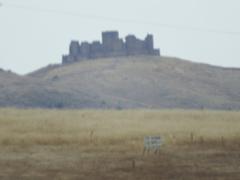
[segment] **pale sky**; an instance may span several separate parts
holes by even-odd
[[[155,47],[161,49],[162,55],[182,58],[197,62],[200,62],[229,67],[240,67],[240,0],[60,0],[0,0],[2,4],[0,8],[0,68],[13,71],[22,74],[27,73],[49,64],[60,63],[62,54],[68,53],[68,47],[71,40],[88,41],[101,40],[101,32],[107,30],[119,30],[120,37],[124,37],[128,34],[134,34],[138,37],[143,39],[147,33],[153,34],[155,38]]]

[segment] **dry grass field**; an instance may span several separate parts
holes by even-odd
[[[162,110],[163,111],[151,110],[100,111],[94,110],[39,110],[0,109],[0,180],[43,180],[48,179],[73,180],[71,179],[113,180],[117,179],[124,180],[132,180],[136,179],[140,180],[179,179],[185,180],[190,179],[213,179],[224,180],[240,179],[240,112],[204,111]],[[159,154],[150,153],[143,155],[143,137],[150,135],[161,136],[164,140],[164,144],[161,149]]]

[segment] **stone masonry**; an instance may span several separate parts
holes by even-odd
[[[69,55],[63,55],[62,59],[62,63],[64,64],[71,63],[83,60],[92,59],[111,57],[131,56],[136,55],[145,55],[160,56],[160,50],[158,49],[154,49],[153,36],[153,35],[148,34],[144,40],[137,39],[134,35],[130,35],[126,36],[125,41],[124,40],[119,38],[119,33],[116,31],[105,31],[107,32],[102,32],[102,43],[99,41],[95,41],[91,43],[87,42],[82,42],[81,44],[77,41],[71,41],[69,51]]]

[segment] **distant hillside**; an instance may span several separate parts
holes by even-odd
[[[166,57],[142,56],[137,56],[133,57],[112,58],[92,60],[88,60],[62,66],[61,65],[49,66],[33,72],[26,76],[8,75],[4,73],[0,74],[0,106],[7,106],[58,108],[115,108],[119,109],[130,108],[183,108],[200,109],[204,108],[219,109],[240,109],[240,70],[217,67],[204,64],[200,64],[174,58]],[[7,82],[2,86],[2,81]]]
[[[7,107],[11,106],[18,107],[42,107],[46,108],[61,107],[62,102],[63,100],[65,105],[68,105],[68,101],[74,98],[73,95],[68,94],[54,89],[49,86],[49,83],[43,80],[39,79],[32,78],[27,76],[20,76],[11,72],[7,72],[2,70],[0,72],[0,107]]]

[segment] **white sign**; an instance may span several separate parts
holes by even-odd
[[[148,136],[144,138],[144,149],[147,150],[159,150],[161,145],[162,145],[162,140],[160,136]]]

